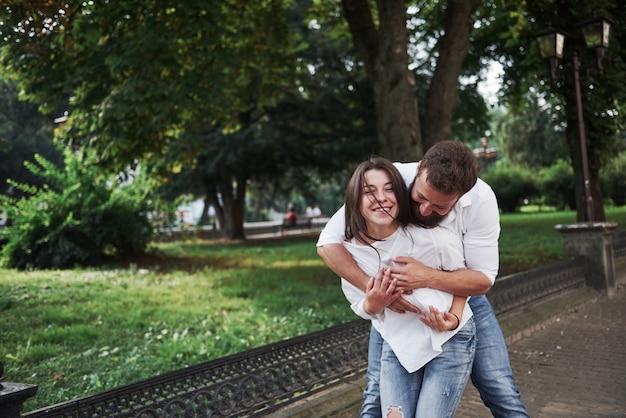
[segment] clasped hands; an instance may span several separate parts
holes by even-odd
[[[366,311],[371,314],[380,313],[387,307],[391,310],[398,313],[412,313],[421,314],[420,320],[428,326],[437,331],[445,331],[455,329],[458,325],[458,318],[449,312],[440,312],[437,308],[432,306],[427,310],[421,310],[400,296],[404,293],[409,294],[416,288],[425,287],[427,272],[430,268],[410,257],[399,257],[393,260],[400,265],[382,267],[375,277],[370,278],[366,287],[367,298],[364,307]]]

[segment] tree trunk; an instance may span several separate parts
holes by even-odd
[[[205,225],[209,224],[210,217],[209,216],[209,209],[211,205],[210,200],[205,197],[203,201],[203,207],[199,222],[200,225]]]
[[[427,107],[424,122],[422,139],[425,151],[437,142],[451,139],[451,129],[453,112],[458,105],[458,80],[461,73],[463,63],[468,53],[470,45],[470,36],[473,24],[472,15],[480,3],[480,0],[448,0],[444,27],[445,33],[439,40],[439,55],[436,68],[427,95]]]
[[[594,146],[590,147],[588,152],[589,156],[588,156],[590,164],[590,180],[591,192],[593,201],[594,221],[599,222],[606,222],[606,215],[604,209],[603,195],[601,188],[600,169],[599,171],[600,163],[595,151]]]
[[[415,79],[408,67],[406,17],[406,8],[404,0],[377,0],[380,28],[376,29],[367,0],[342,0],[344,15],[350,29],[355,47],[363,60],[366,71],[374,92],[374,100],[376,108],[377,132],[380,155],[396,161],[412,161],[420,158],[423,152],[422,148],[417,103],[414,93]]]
[[[243,227],[245,208],[245,181],[239,181],[228,176],[217,176],[214,178],[207,178],[205,181],[206,198],[215,209],[220,228],[224,237],[231,239],[245,239],[245,232]]]

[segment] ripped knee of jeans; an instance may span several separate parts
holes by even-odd
[[[404,418],[404,415],[403,415],[401,406],[390,406],[385,417],[386,418]]]

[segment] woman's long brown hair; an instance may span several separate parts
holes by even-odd
[[[363,194],[364,188],[367,184],[365,178],[365,173],[371,170],[384,170],[389,176],[397,202],[398,210],[398,214],[395,221],[399,227],[406,227],[409,223],[411,219],[410,200],[409,192],[405,183],[398,169],[387,159],[380,157],[373,157],[368,160],[360,164],[355,170],[346,188],[345,201],[345,238],[350,239],[355,238],[360,241],[364,242],[379,240],[370,235],[367,230],[367,226],[364,218],[361,212],[361,199]]]

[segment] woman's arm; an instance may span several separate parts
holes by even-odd
[[[420,320],[425,324],[437,331],[451,331],[456,329],[459,327],[467,299],[467,297],[463,296],[454,295],[453,301],[449,311],[442,313],[435,307],[431,306],[429,312],[424,312]]]

